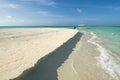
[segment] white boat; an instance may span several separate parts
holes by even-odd
[[[87,26],[85,24],[82,24],[78,25],[78,27],[82,27]]]

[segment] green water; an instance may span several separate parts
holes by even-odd
[[[110,27],[102,26],[100,27],[82,27],[78,29],[83,30],[85,30],[91,32],[91,31],[95,33],[96,35],[97,33],[97,36],[101,38],[103,42],[106,47],[111,49],[115,52],[120,55],[120,27]]]
[[[90,26],[88,27],[80,27],[77,29],[82,30],[92,33],[90,32],[93,32],[99,39],[99,41],[95,40],[97,41],[95,41],[97,45],[98,43],[100,47],[102,47],[100,51],[102,55],[100,55],[101,64],[103,67],[104,68],[109,71],[107,72],[110,73],[110,74],[113,78],[113,80],[120,80],[120,27],[116,26],[118,27],[114,26]]]
[[[0,26],[0,29],[5,28],[68,28],[73,29],[73,26]]]

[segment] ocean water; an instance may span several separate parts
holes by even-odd
[[[68,28],[73,29],[73,26],[0,26],[0,29],[5,28]]]
[[[99,50],[101,54],[100,55],[98,58],[98,65],[102,67],[105,71],[106,70],[107,73],[111,75],[112,79],[109,80],[120,80],[120,27],[116,26],[118,27],[114,26],[90,26],[88,27],[80,27],[77,29],[87,31],[91,33],[91,35],[93,35],[91,39],[88,41],[90,42],[98,47],[97,49]]]

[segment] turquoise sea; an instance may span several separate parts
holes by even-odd
[[[73,28],[73,26],[0,26],[0,29],[5,28]]]
[[[109,80],[120,80],[120,26],[89,26],[87,27],[80,27],[77,29],[82,30],[83,30],[91,33],[93,36],[92,40],[91,40],[93,44],[97,46],[99,51],[101,52],[101,53],[98,59],[99,63],[101,66],[103,68],[114,78]]]

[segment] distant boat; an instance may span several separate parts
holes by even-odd
[[[82,24],[78,25],[78,27],[82,27],[87,26],[85,24]]]

